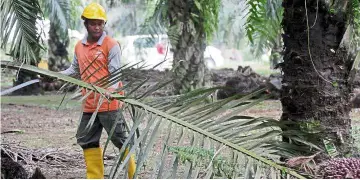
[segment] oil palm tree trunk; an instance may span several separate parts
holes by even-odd
[[[186,1],[169,0],[170,24],[170,29],[168,35],[171,39],[174,33],[173,29],[175,29],[180,35],[176,41],[172,44],[174,48],[173,65],[173,69],[175,78],[174,85],[174,90],[175,94],[185,93],[198,88],[206,86],[210,82],[206,75],[208,71],[205,65],[203,53],[204,53],[206,46],[206,39],[204,29],[201,27],[195,27],[193,22],[191,24],[190,15],[195,12],[190,12],[190,3]]]
[[[325,4],[324,0],[317,0],[297,1],[283,0],[284,16],[282,23],[284,30],[283,39],[285,48],[284,61],[282,69],[284,73],[283,80],[283,90],[281,96],[281,101],[283,108],[282,121],[295,121],[303,131],[321,130],[324,133],[322,137],[315,140],[319,144],[323,144],[324,140],[330,140],[335,146],[339,155],[344,155],[351,152],[353,140],[350,132],[351,128],[351,121],[349,114],[351,109],[349,101],[350,99],[351,86],[347,81],[351,64],[346,59],[347,52],[339,46],[346,29],[346,20],[347,16],[341,10],[331,11]]]
[[[270,58],[270,67],[271,69],[275,69],[277,65],[278,64],[282,61],[282,57],[283,58],[281,54],[283,49],[282,47],[283,47],[281,40],[281,36],[279,35],[276,39],[276,40],[272,48]]]
[[[49,49],[48,50],[48,64],[49,70],[57,72],[67,69],[70,65],[71,64],[69,60],[68,59],[68,54],[67,47],[69,43],[68,33],[65,34],[66,38],[61,38],[59,28],[56,24],[51,22],[50,25],[48,44]],[[46,78],[41,81],[41,87],[46,91],[50,91],[59,90],[64,83],[65,82],[59,81],[54,81],[51,79],[46,79]]]
[[[68,53],[67,49],[66,49],[69,43],[69,38],[62,38],[66,40],[62,40],[60,37],[59,31],[56,24],[50,22],[50,26],[48,44],[49,48],[48,53],[48,60],[49,70],[58,72],[66,69],[70,66],[70,62],[68,59]]]

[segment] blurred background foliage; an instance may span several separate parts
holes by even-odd
[[[273,72],[269,67],[270,48],[266,47],[256,47],[250,40],[245,31],[247,16],[249,13],[249,8],[244,0],[239,1],[233,0],[221,0],[219,15],[218,30],[214,32],[212,40],[208,44],[220,49],[226,62],[222,66],[216,68],[225,68],[223,67],[235,68],[239,65],[251,65],[260,74],[267,75]],[[145,20],[151,16],[156,6],[157,0],[151,0],[144,1],[136,0],[124,0],[120,1],[108,0],[97,0],[97,2],[103,5],[106,9],[109,20],[106,25],[106,31],[121,43],[126,36],[145,34],[149,34],[149,32],[164,33],[164,29],[161,29],[160,24],[149,27],[144,26]],[[62,21],[60,28],[65,33],[64,26],[68,27],[69,40],[69,44],[66,49],[68,53],[68,60],[71,61],[73,56],[74,47],[79,39],[81,39],[86,32],[80,17],[83,8],[92,1],[88,0],[76,0],[68,2],[69,10],[67,26]],[[47,11],[45,11],[45,19],[38,24],[42,29],[42,38],[44,42],[44,48],[39,52],[42,59],[48,59],[48,47],[47,40],[49,37],[48,33],[50,28],[50,23],[51,17]],[[1,48],[1,59],[11,59]],[[48,1],[41,2],[42,9],[46,9],[44,7]],[[60,0],[52,0],[55,2],[63,2]]]

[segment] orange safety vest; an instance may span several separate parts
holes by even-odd
[[[108,64],[108,55],[111,48],[118,44],[118,42],[106,35],[101,44],[96,43],[90,44],[87,41],[84,45],[81,40],[76,44],[75,49],[75,53],[78,63],[82,81],[92,84],[96,85],[96,82],[104,77],[109,75]],[[101,95],[98,93],[92,93],[86,98],[83,108],[84,112],[93,112],[97,109]],[[98,111],[98,112],[111,111],[116,110],[120,108],[122,104],[117,100],[113,100],[109,102],[105,97]],[[83,97],[90,91],[83,88],[82,93]],[[122,87],[122,83],[119,81],[119,87]],[[109,90],[115,90],[112,88],[106,88]],[[121,92],[119,94],[123,95],[125,93]]]

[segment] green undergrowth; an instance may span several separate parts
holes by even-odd
[[[30,105],[35,106],[44,107],[52,109],[57,109],[59,106],[64,96],[65,95],[45,95],[41,96],[2,96],[1,99],[1,104],[7,104],[26,105]],[[66,103],[67,99],[71,96],[67,95],[60,109],[67,109],[80,108],[80,104],[81,103],[76,100],[71,100]]]

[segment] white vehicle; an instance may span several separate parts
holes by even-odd
[[[167,35],[153,35],[155,36],[147,35],[136,35],[134,36],[127,36],[120,41],[122,48],[122,54],[123,64],[134,64],[138,63],[137,67],[141,67],[144,63],[145,65],[144,69],[148,69],[152,68],[156,65],[158,65],[155,69],[160,70],[171,69],[172,67],[173,52],[170,51],[170,44]],[[224,59],[222,55],[220,50],[212,46],[207,46],[204,53],[205,62],[209,68],[213,68],[221,66],[224,62]],[[157,64],[161,63],[160,65]]]
[[[210,69],[214,69],[214,68],[222,66],[224,63],[224,59],[220,50],[212,46],[207,46],[205,50],[204,55],[205,62],[208,68]]]
[[[161,62],[165,60],[165,54],[164,49],[160,49],[160,46],[165,44],[168,40],[166,36],[161,35],[157,36],[145,35],[137,35],[135,36],[126,36],[120,43],[122,47],[122,55],[123,63],[127,63],[134,64],[138,63],[137,67],[141,67],[144,63],[145,65],[144,69],[149,69],[153,67]],[[171,68],[172,54],[168,53],[166,57],[167,60],[155,69],[163,70],[166,68]]]

